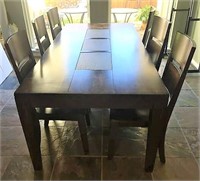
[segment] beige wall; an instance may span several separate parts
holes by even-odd
[[[15,23],[17,26],[19,30],[21,30],[25,29],[25,24],[23,16],[23,12],[21,2],[21,0],[5,0],[5,4],[8,16],[9,23]]]
[[[0,0],[0,22],[2,37],[0,37],[0,40],[3,45],[3,40],[5,40],[9,35],[9,25],[7,15],[5,4],[3,0]]]
[[[187,17],[187,12],[185,11],[181,11],[183,12],[173,12],[173,17],[175,17],[172,22],[173,24],[173,28],[171,32],[172,32],[172,37],[171,44],[173,43],[176,32],[179,31],[183,33],[185,32],[185,29]],[[181,1],[183,0],[178,0],[177,5],[175,8],[178,9],[185,9],[189,8],[189,0],[187,0]]]
[[[196,51],[194,55],[192,63],[195,65],[199,66],[200,62],[200,26],[200,22],[195,22],[197,23],[191,23],[190,26],[188,35],[195,41],[197,46]],[[183,33],[185,33],[185,29],[187,17],[187,12],[178,12],[173,14],[176,16],[173,22],[173,28],[171,31],[172,37],[171,44],[173,43],[174,37],[176,32],[179,31]],[[177,0],[177,9],[184,9],[190,7],[190,0]],[[200,18],[200,1],[196,0],[195,1],[193,13],[193,17],[198,18]]]
[[[200,65],[200,21],[196,22],[191,23],[191,28],[189,29],[189,33],[193,39],[196,43],[196,51],[194,55],[194,64],[197,64],[197,66]],[[200,1],[195,1],[195,4],[193,17],[196,18],[200,18]]]
[[[89,4],[89,11],[90,23],[109,23],[110,21],[110,0],[90,0],[88,4]]]
[[[21,4],[21,0],[0,0],[0,1],[4,2],[4,4],[2,3],[4,6],[5,13],[3,18],[2,26],[3,38],[5,40],[13,33],[17,31],[18,28],[20,30],[25,29],[25,24],[22,9]]]

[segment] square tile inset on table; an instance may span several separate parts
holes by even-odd
[[[85,39],[81,52],[110,52],[111,48],[110,43],[110,39]]]
[[[94,38],[99,39],[106,39],[107,37],[107,40],[110,36],[110,34],[109,29],[88,29],[86,35],[86,39],[90,39],[88,38],[92,39],[96,39]]]
[[[107,52],[94,52],[90,53],[80,53],[80,55],[76,69],[81,70],[111,70],[112,68],[112,66],[111,53]]]

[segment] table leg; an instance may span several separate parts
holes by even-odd
[[[69,23],[71,23],[71,20],[67,13],[65,13],[66,16]]]
[[[85,13],[82,13],[80,21],[80,23],[83,23],[83,21]]]
[[[69,14],[71,22],[72,23],[73,23],[73,19],[71,14]]]
[[[115,13],[113,13],[113,15],[115,23],[117,23],[117,18]]]
[[[83,146],[85,154],[88,154],[89,152],[89,147],[87,135],[87,126],[86,121],[84,115],[82,118],[78,120],[79,129],[80,133]]]
[[[126,20],[127,24],[128,23],[130,18],[132,14],[131,12],[128,16],[127,14],[128,18]]]
[[[128,22],[127,21],[127,13],[125,14],[124,23]]]
[[[171,108],[168,107],[168,108],[165,112],[163,115],[162,120],[163,118],[162,123],[163,121],[164,125],[161,138],[159,146],[159,154],[160,160],[163,164],[164,163],[166,162],[165,155],[165,139],[167,128],[168,123],[173,109],[173,107],[169,107]]]
[[[164,126],[164,122],[162,125],[162,118],[161,120],[162,110],[158,109],[153,109],[151,113],[152,119],[149,124],[148,128],[147,143],[146,151],[145,166],[145,171],[150,172],[154,171],[153,170],[156,157],[157,152],[162,135],[163,128]]]
[[[21,123],[25,137],[29,151],[32,161],[34,169],[37,170],[42,170],[42,162],[40,146],[41,140],[41,135],[39,121],[36,117],[34,108],[32,108],[30,104],[31,104],[30,100],[26,99],[28,98],[23,96],[17,95],[15,95],[15,99],[19,115]]]

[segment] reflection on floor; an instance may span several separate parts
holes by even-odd
[[[91,125],[88,129],[88,133],[90,152],[88,155],[84,155],[76,122],[51,121],[49,129],[45,129],[43,125],[43,121],[41,121],[42,142],[41,144],[43,164],[43,172],[34,172],[19,119],[13,95],[14,91],[19,85],[13,72],[0,87],[0,102],[1,142],[1,180],[105,180],[195,180],[199,180],[200,152],[200,142],[199,138],[200,134],[199,122],[200,112],[199,114],[200,96],[200,74],[188,74],[177,103],[172,115],[167,133],[166,144],[166,152],[167,160],[165,164],[161,164],[157,157],[155,167],[153,173],[144,173],[144,163],[146,136],[146,129],[142,128],[130,128],[120,129],[119,134],[115,136],[119,139],[116,155],[112,161],[107,160],[107,149],[109,125],[108,110],[104,109],[92,109],[91,116]]]

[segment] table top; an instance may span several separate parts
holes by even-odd
[[[123,24],[102,24],[98,25],[76,24],[70,24],[62,29],[61,33],[59,34],[40,60],[16,91],[15,94],[20,94],[32,96],[38,96],[38,103],[42,97],[55,95],[60,96],[60,100],[67,98],[72,99],[82,107],[136,107],[140,101],[144,100],[139,104],[143,107],[148,106],[155,103],[157,107],[162,106],[168,97],[167,91],[157,71],[148,56],[143,45],[138,33],[132,24],[125,23]],[[157,101],[154,99],[164,98],[163,100]],[[76,105],[69,104],[74,108]]]
[[[73,14],[86,13],[87,12],[87,8],[64,8],[66,9],[61,9],[60,12],[63,13]]]
[[[138,12],[138,10],[133,8],[112,8],[111,11],[111,13],[121,14],[125,14],[136,13]]]

